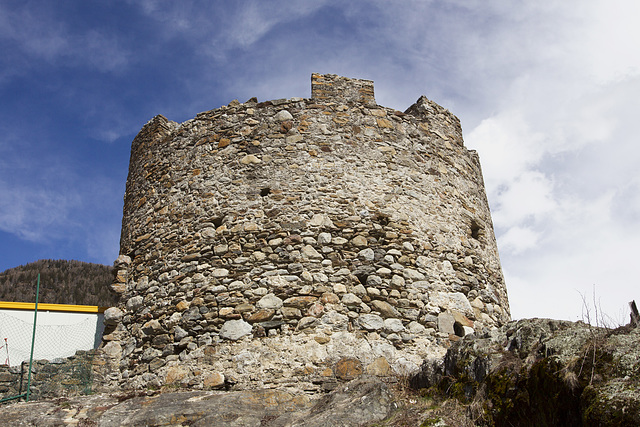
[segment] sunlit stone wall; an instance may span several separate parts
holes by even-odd
[[[231,103],[178,125],[159,115],[146,124],[133,141],[125,199],[117,282],[112,287],[121,294],[121,305],[109,311],[103,348],[120,362],[116,380],[137,388],[149,384],[212,388],[282,384],[307,390],[330,389],[335,381],[362,374],[389,375],[415,372],[424,358],[441,356],[450,341],[503,324],[509,319],[508,301],[477,153],[464,148],[459,120],[445,109],[422,96],[404,112],[376,105],[372,81],[312,74],[312,97]]]

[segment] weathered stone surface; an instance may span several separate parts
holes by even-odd
[[[423,325],[415,321],[413,321],[408,324],[408,331],[413,334],[422,334],[426,329]]]
[[[191,321],[197,321],[201,319],[202,319],[202,315],[201,315],[199,307],[195,306],[193,306],[186,310],[183,314],[181,318],[182,323],[185,324]]]
[[[368,243],[366,238],[363,236],[359,235],[355,237],[354,237],[351,242],[354,245],[359,247],[366,246],[367,246]]]
[[[159,331],[162,330],[162,326],[158,320],[152,319],[144,324],[142,327],[142,331],[147,335],[153,335]]]
[[[188,336],[188,332],[178,326],[175,326],[174,331],[174,340],[177,342],[181,341],[184,338]]]
[[[125,293],[126,291],[126,284],[122,282],[117,282],[119,283],[114,283],[109,286],[111,290],[115,293],[120,295]]]
[[[281,308],[283,305],[283,300],[278,297],[272,294],[268,294],[261,298],[256,304],[257,307],[263,309],[269,309],[273,310]]]
[[[640,328],[623,327],[613,330],[589,326],[583,323],[543,319],[526,319],[508,323],[502,327],[487,334],[462,339],[452,345],[443,360],[424,361],[419,373],[409,381],[414,388],[435,387],[445,395],[466,402],[473,401],[482,412],[475,415],[491,425],[640,425],[640,371],[637,364],[640,359]]]
[[[120,356],[122,352],[122,348],[119,342],[115,341],[110,341],[103,347],[103,351],[108,355],[112,357]]]
[[[388,318],[384,320],[384,330],[390,333],[398,333],[404,331],[405,329],[401,320],[392,318]]]
[[[340,301],[340,297],[334,293],[328,292],[324,292],[320,299],[320,302],[324,304],[338,304]],[[346,291],[346,287],[344,290]]]
[[[104,311],[104,326],[115,326],[121,321],[124,314],[122,310],[117,307],[111,307]]]
[[[213,277],[220,278],[228,276],[229,272],[230,271],[224,268],[216,268],[218,269],[214,269],[210,272]]]
[[[247,322],[251,323],[262,322],[270,320],[274,315],[275,314],[275,310],[271,309],[261,309],[257,311],[246,317]]]
[[[380,422],[390,415],[395,407],[392,396],[384,383],[363,379],[356,379],[342,386],[333,392],[318,400],[311,409],[301,416],[295,417],[291,425],[320,426],[358,426]]]
[[[213,372],[205,377],[203,381],[203,383],[204,387],[209,388],[218,388],[223,387],[225,383],[225,379],[224,375],[218,372]]]
[[[400,313],[392,306],[388,302],[378,300],[374,300],[371,304],[372,308],[377,311],[385,318],[396,318],[401,317]]]
[[[170,385],[178,383],[188,376],[189,370],[183,367],[179,366],[172,366],[167,372],[165,380],[165,384]]]
[[[127,301],[126,305],[126,309],[129,311],[134,311],[141,307],[143,303],[143,299],[144,300],[142,296],[134,296]]]
[[[293,116],[286,110],[282,110],[278,112],[274,117],[275,120],[280,121],[292,120],[293,118]]]
[[[224,393],[200,391],[166,393],[134,396],[97,394],[89,396],[42,402],[23,402],[1,406],[0,413],[4,424],[13,426],[52,425],[89,425],[112,426],[167,425],[258,427],[263,426],[361,426],[379,422],[388,417],[397,406],[385,383],[369,377],[352,381],[323,396],[313,400],[302,393],[296,394],[282,390],[265,389]],[[214,373],[209,376],[212,380],[212,385],[219,383],[222,376]]]
[[[299,297],[292,297],[287,299],[282,303],[287,306],[295,307],[299,309],[304,309],[319,299],[317,297],[309,296],[301,296]]]
[[[252,330],[252,325],[242,320],[229,320],[224,323],[219,333],[221,338],[230,340],[235,341],[243,337],[251,334]]]
[[[451,309],[451,313],[455,321],[456,322],[460,324],[461,326],[466,327],[473,328],[474,324],[473,322],[460,312]]]
[[[335,331],[346,330],[348,327],[348,317],[344,315],[332,310],[321,317],[320,322],[321,324],[325,325]]]
[[[454,323],[455,325],[455,318],[451,313],[447,312],[443,312],[438,314],[437,320],[438,330],[443,333],[450,334],[455,334]]]
[[[293,307],[282,307],[281,310],[280,310],[285,319],[299,319],[302,317],[302,313],[300,309]]]
[[[330,244],[332,239],[332,237],[331,233],[325,232],[318,234],[318,244],[323,245]]]
[[[388,362],[386,358],[381,356],[377,358],[370,364],[366,367],[365,372],[366,374],[384,377],[391,374],[391,367]]]
[[[371,331],[379,330],[383,328],[384,324],[384,320],[379,316],[375,314],[364,314],[358,317],[359,326],[366,330]]]
[[[338,379],[343,380],[351,380],[361,375],[363,371],[361,362],[355,358],[341,358],[336,364],[334,368],[335,375]]]
[[[341,298],[342,303],[346,305],[347,306],[359,305],[363,302],[360,298],[355,295],[351,293],[347,293],[342,295],[342,300]]]
[[[321,254],[316,251],[316,249],[309,245],[307,245],[302,248],[302,253],[307,257],[311,259],[322,259],[323,257]]]
[[[445,310],[449,310],[454,311],[454,310],[467,316],[473,316],[473,310],[468,300],[464,294],[459,292],[451,293],[437,292],[432,295],[432,303],[440,307]]]
[[[245,165],[252,164],[256,164],[261,163],[261,161],[257,156],[253,155],[245,155],[240,161],[240,163]]]
[[[190,307],[190,303],[186,301],[182,300],[176,304],[176,309],[179,311],[183,311],[189,308]]]
[[[309,317],[303,317],[298,323],[297,329],[302,330],[312,327],[318,324],[319,320],[315,317],[307,316]]]

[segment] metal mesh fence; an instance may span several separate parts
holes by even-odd
[[[92,350],[96,341],[96,335],[100,332],[96,326],[96,319],[79,316],[78,322],[62,324],[44,324],[41,313],[40,312],[36,331],[36,338],[34,348],[34,360],[45,359],[50,361],[74,355],[77,350]],[[33,323],[6,312],[0,312],[0,339],[4,347],[0,352],[0,360],[9,362],[10,366],[18,366],[21,362],[29,360],[33,327]]]
[[[33,399],[48,398],[66,395],[89,394],[92,389],[92,374],[94,354],[94,345],[101,332],[96,316],[90,316],[63,314],[65,324],[55,324],[56,317],[51,315],[47,318],[48,313],[39,311],[34,348],[34,363],[32,367],[32,381],[31,394]],[[21,312],[15,313],[0,310],[0,365],[11,365],[4,368],[6,382],[0,384],[0,395],[6,396],[26,391],[33,326],[33,312]]]

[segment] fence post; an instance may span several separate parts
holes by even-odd
[[[28,381],[27,386],[26,399],[27,403],[29,401],[32,370],[33,356],[35,341],[36,330],[37,320],[38,302],[39,298],[40,274],[38,274],[37,281],[36,297],[35,302],[34,319],[32,339],[30,358],[29,366]]]

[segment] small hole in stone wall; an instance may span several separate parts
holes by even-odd
[[[211,219],[211,221],[214,225],[216,228],[221,226],[223,222],[224,218],[225,217],[215,217]]]
[[[356,276],[362,285],[366,285],[367,283],[368,274],[362,273],[358,274],[356,274]]]
[[[260,189],[260,196],[264,197],[270,194],[271,189],[267,187]]]
[[[464,329],[462,325],[458,322],[455,322],[453,326],[454,326],[454,334],[460,337],[464,337],[465,335]]]
[[[379,225],[386,226],[388,225],[390,221],[388,216],[386,216],[380,213],[376,213],[376,214],[374,217],[374,219]]]
[[[472,221],[471,226],[470,224],[471,233],[471,237],[474,239],[478,240],[482,237],[483,233],[483,229],[482,228],[476,221]]]

